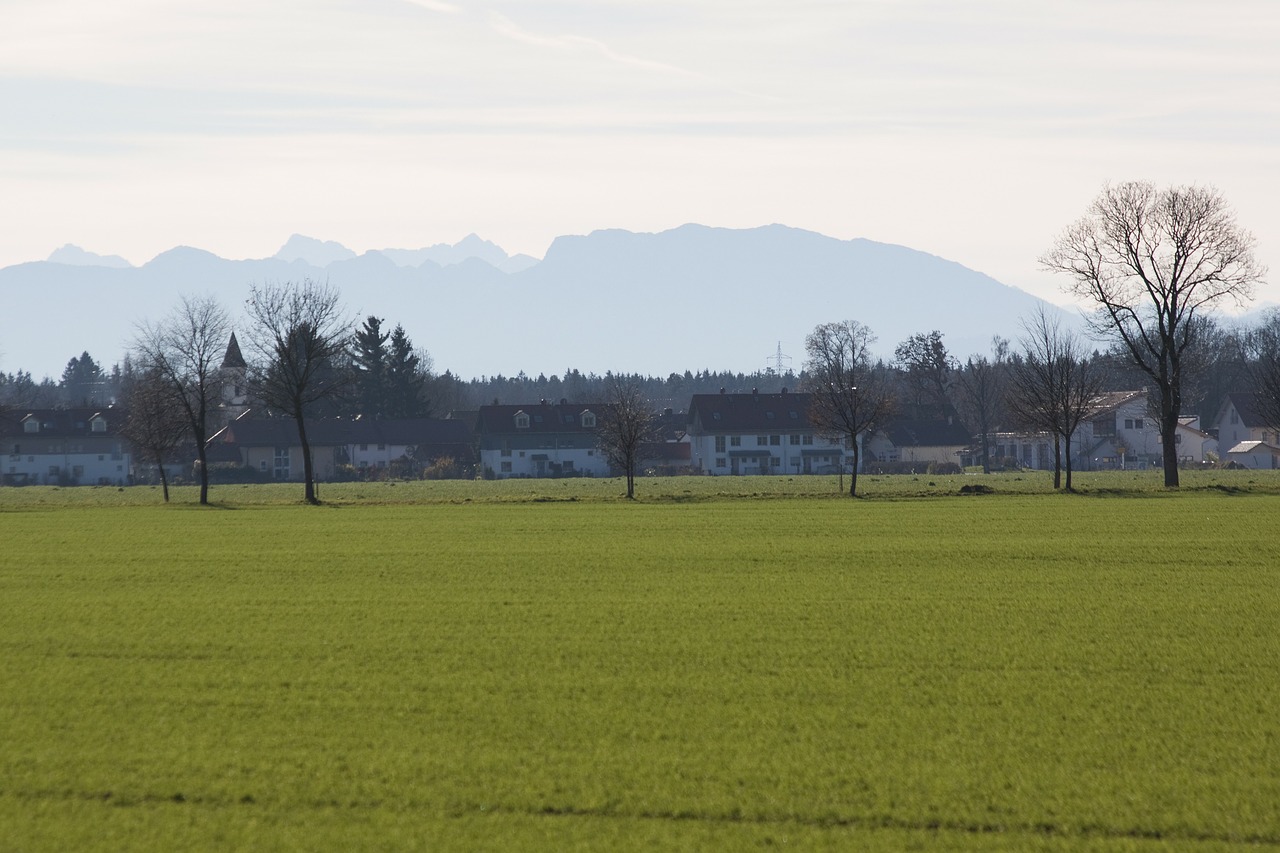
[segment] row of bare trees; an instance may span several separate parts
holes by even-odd
[[[225,383],[230,379],[221,367],[232,329],[228,311],[212,297],[186,298],[162,321],[142,323],[134,342],[138,376],[128,396],[129,418],[124,431],[137,450],[141,461],[155,463],[160,470],[166,501],[169,493],[163,465],[181,442],[188,440],[195,446],[200,484],[200,504],[208,504],[209,476],[207,445]],[[343,389],[353,323],[345,314],[336,290],[325,284],[307,281],[253,286],[246,308],[248,327],[245,332],[251,355],[246,365],[254,397],[265,406],[295,420],[304,462],[304,497],[308,503],[318,503],[306,424],[311,407]]]

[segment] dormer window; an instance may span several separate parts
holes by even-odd
[[[581,423],[583,428],[596,428],[596,418],[595,414],[588,410],[583,412],[581,415]]]
[[[100,416],[94,416],[90,422],[90,428],[92,433],[105,433],[107,424],[104,418]]]
[[[518,411],[514,417],[514,421],[516,429],[528,429],[530,424],[530,419],[528,414],[522,411]]]
[[[38,433],[40,430],[40,424],[38,419],[34,417],[24,420],[24,433]]]

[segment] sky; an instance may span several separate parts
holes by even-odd
[[[478,234],[509,251],[541,257],[554,237],[608,228],[655,232],[690,222],[731,228],[780,223],[844,239],[866,237],[937,254],[1061,304],[1068,299],[1036,260],[1109,181],[1216,185],[1257,240],[1259,261],[1280,271],[1280,11],[1274,0],[1079,0],[1051,3],[1016,0],[535,0],[472,3],[430,0],[0,0],[0,267],[44,258],[66,243],[140,264],[179,244],[234,258],[270,257],[293,232],[342,243],[353,249],[416,248]],[[1280,284],[1267,283],[1259,297],[1280,302]]]

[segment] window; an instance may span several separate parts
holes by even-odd
[[[798,420],[798,412],[792,409],[789,413],[789,417],[794,420]]]
[[[530,422],[528,414],[520,411],[514,415],[514,421],[516,429],[525,429],[529,428]]]
[[[39,433],[39,421],[33,418],[24,422],[24,432],[29,433]]]
[[[1144,429],[1144,419],[1138,418],[1134,420],[1134,430],[1140,430]]]
[[[775,468],[780,466],[780,462],[781,460],[777,457],[770,457],[770,466]]]
[[[363,443],[358,447],[362,451],[367,451],[368,447],[367,443]]]
[[[58,465],[54,465],[49,467],[48,472],[50,476],[56,476],[60,473],[60,469]]]
[[[379,443],[377,447],[378,451],[385,451],[386,447],[385,443]]]
[[[99,454],[98,457],[98,461],[100,462],[105,461],[105,454]]]
[[[774,418],[774,412],[770,411],[766,411],[766,419],[771,420],[775,419]]]
[[[584,411],[581,416],[582,428],[596,428],[596,418],[595,414],[589,411]]]
[[[789,445],[796,446],[800,444],[800,436],[797,434],[790,434],[789,437]]]
[[[91,420],[91,431],[95,433],[106,433],[106,421],[101,417],[96,417]]]
[[[742,437],[736,435],[730,437],[730,446],[736,447],[740,447],[742,442]]]
[[[1133,419],[1125,419],[1124,424],[1124,428],[1128,430],[1134,429],[1134,423]]]
[[[565,460],[562,465],[562,469],[565,473],[574,471],[574,462],[571,460]]]
[[[540,414],[536,414],[532,417],[535,423],[543,423],[543,416]]]
[[[802,438],[802,445],[813,445],[813,435],[804,435]]]
[[[770,446],[780,446],[781,442],[781,436],[776,434],[770,436]]]
[[[768,446],[768,435],[757,435],[757,446]]]
[[[501,473],[512,473],[512,461],[502,461],[500,464],[500,469]]]
[[[722,435],[718,435],[714,437],[715,451],[717,453],[724,453],[726,449],[726,437]]]
[[[283,480],[289,478],[290,460],[289,447],[277,447],[274,449],[273,462],[273,475],[275,479]]]
[[[718,412],[713,412],[712,417],[713,420],[720,420],[721,418],[721,413],[717,411]]]
[[[720,468],[726,467],[726,459],[723,457],[717,457],[715,460],[715,467]]]
[[[1182,440],[1182,433],[1175,433],[1175,444],[1180,444]],[[1266,439],[1265,432],[1262,439],[1265,443]]]

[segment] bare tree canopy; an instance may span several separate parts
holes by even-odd
[[[1267,313],[1261,325],[1247,336],[1247,349],[1251,357],[1247,369],[1254,390],[1257,412],[1269,428],[1280,433],[1280,310],[1271,309]],[[1224,457],[1228,448],[1224,446],[1222,450]]]
[[[314,468],[306,428],[308,410],[313,404],[342,392],[346,383],[346,365],[353,324],[343,313],[338,292],[327,284],[305,280],[300,283],[287,283],[253,286],[245,308],[252,324],[248,338],[255,357],[251,375],[255,392],[262,402],[294,419],[298,430],[304,470],[304,496],[308,503],[319,503],[315,489]]]
[[[957,373],[956,390],[957,408],[965,420],[975,428],[980,446],[980,455],[984,473],[990,473],[990,455],[991,435],[1001,422],[1006,412],[1006,392],[1009,368],[1009,341],[995,335],[992,340],[992,354],[990,358],[984,355],[976,354],[970,356],[964,368]]]
[[[169,501],[169,490],[165,463],[173,461],[174,453],[190,433],[191,425],[186,411],[176,404],[172,380],[156,367],[152,367],[132,383],[126,397],[127,418],[121,430],[122,436],[131,443],[137,462],[156,465],[161,483],[164,503]]]
[[[628,499],[634,499],[635,478],[647,445],[659,440],[657,419],[650,402],[643,393],[640,381],[612,374],[608,380],[607,400],[597,425],[599,446],[610,466],[624,472]]]
[[[1106,187],[1090,206],[1085,217],[1066,229],[1040,261],[1047,270],[1068,275],[1067,291],[1096,305],[1095,329],[1116,339],[1134,362],[1150,379],[1158,397],[1165,484],[1172,487],[1179,483],[1175,440],[1188,353],[1198,342],[1203,312],[1224,303],[1245,304],[1267,271],[1254,259],[1254,237],[1237,225],[1234,214],[1218,191],[1208,187],[1182,186],[1159,189],[1149,182],[1131,182]]]
[[[183,297],[178,307],[163,321],[157,324],[144,323],[140,326],[134,347],[138,355],[139,369],[145,374],[155,374],[167,383],[172,402],[184,415],[196,450],[200,477],[200,504],[208,504],[208,467],[206,463],[206,445],[210,429],[210,416],[220,401],[224,380],[220,363],[229,339],[230,323],[227,313],[213,296],[196,298]]]
[[[1089,359],[1079,338],[1041,310],[1025,326],[1025,335],[1019,340],[1024,351],[1013,359],[1007,408],[1016,421],[1025,428],[1047,432],[1053,436],[1055,461],[1054,489],[1063,487],[1062,474],[1065,469],[1065,489],[1072,490],[1071,437],[1082,422],[1091,412],[1102,387],[1104,375],[1096,361]]]
[[[884,423],[893,412],[894,404],[891,379],[884,368],[875,364],[870,349],[877,339],[869,328],[855,320],[819,325],[806,338],[806,389],[811,393],[810,422],[823,434],[846,441],[852,453],[853,467],[850,483],[850,496],[856,496],[857,475],[861,460],[858,436]]]

